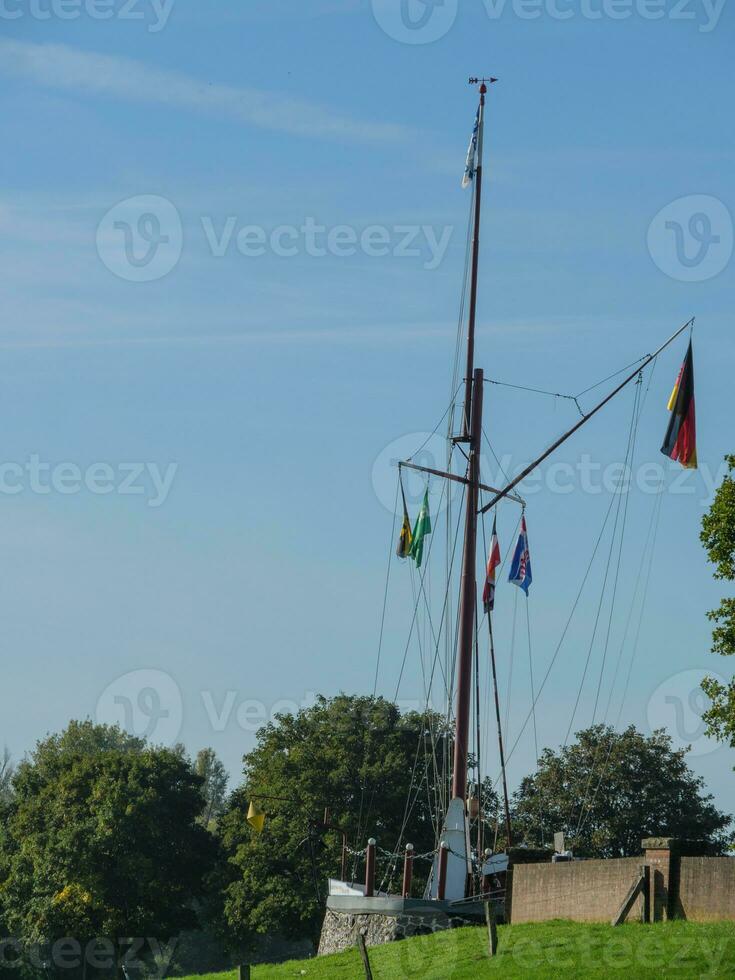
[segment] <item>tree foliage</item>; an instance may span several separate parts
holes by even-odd
[[[14,768],[9,751],[5,748],[0,759],[0,808],[5,803],[9,803],[12,795],[12,780],[14,772]]]
[[[41,740],[30,757],[19,765],[13,781],[14,791],[0,838],[0,903],[8,928],[27,943],[44,943],[69,935],[83,944],[104,936],[118,946],[123,937],[159,937],[163,941],[196,923],[192,904],[202,891],[202,881],[215,853],[212,838],[196,819],[201,811],[201,781],[188,764],[167,749],[153,748],[113,727],[74,722],[63,733]]]
[[[717,580],[735,581],[735,481],[731,475],[735,469],[735,455],[728,455],[726,459],[728,470],[709,510],[703,517],[700,538],[707,552],[708,558],[715,565],[714,576]],[[703,715],[708,727],[708,733],[735,746],[735,679],[725,686],[712,678],[707,678],[701,685],[713,704]],[[725,597],[717,608],[708,613],[708,618],[714,622],[712,652],[727,656],[735,654],[735,598]]]
[[[258,732],[256,748],[244,757],[245,785],[234,793],[219,827],[230,864],[230,879],[225,888],[225,912],[230,925],[241,939],[276,932],[288,938],[317,938],[323,912],[320,903],[327,877],[340,876],[341,834],[318,828],[326,806],[333,822],[346,832],[351,848],[364,848],[368,837],[374,836],[382,848],[392,851],[401,838],[414,844],[418,853],[433,849],[435,836],[432,809],[438,790],[431,763],[431,731],[442,727],[439,719],[410,712],[402,716],[396,706],[380,698],[339,696],[333,699],[320,698],[314,706],[294,714],[282,714]],[[250,800],[255,799],[267,814],[264,832],[256,835],[245,820]],[[378,863],[378,881],[386,870],[385,859]],[[357,881],[364,873],[362,862],[356,862]],[[348,874],[355,866],[351,857]]]
[[[225,807],[227,786],[229,777],[223,764],[212,748],[204,748],[198,752],[194,764],[194,770],[202,780],[202,786],[201,790],[204,802],[204,806],[201,816],[201,822],[206,827],[214,827],[223,814]]]
[[[542,754],[536,773],[524,779],[514,799],[516,831],[522,834],[524,842],[532,845],[551,844],[555,831],[563,831],[576,856],[607,858],[640,854],[641,838],[660,835],[708,840],[723,849],[733,836],[727,830],[732,819],[712,806],[712,796],[703,794],[703,780],[694,775],[685,763],[685,750],[672,750],[670,737],[660,730],[647,737],[631,726],[620,734],[609,726],[597,725],[578,733],[575,742],[555,752],[547,747]]]

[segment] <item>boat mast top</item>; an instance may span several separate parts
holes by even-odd
[[[465,400],[464,404],[462,441],[469,441],[470,433],[471,409],[474,366],[475,327],[476,319],[481,211],[482,177],[485,102],[489,84],[495,83],[496,78],[479,78],[471,77],[468,84],[479,85],[480,98],[477,117],[476,146],[474,172],[470,175],[474,182],[474,216],[472,242],[470,296],[467,338],[467,355],[465,377]]]

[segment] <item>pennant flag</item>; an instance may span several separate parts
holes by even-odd
[[[668,404],[671,415],[661,452],[671,458],[679,461],[685,468],[697,468],[694,381],[692,342],[690,341],[686,356],[682,365]]]
[[[423,547],[424,537],[431,532],[431,523],[429,511],[428,488],[426,489],[423,501],[412,534],[412,539],[410,551],[410,555],[416,563],[417,568],[421,566],[423,554]]]
[[[410,523],[401,476],[399,470],[399,477],[400,487],[403,505],[403,520],[399,538],[396,550],[398,557],[404,559],[410,555],[413,538]]]
[[[483,601],[485,612],[489,614],[494,609],[496,570],[501,561],[501,557],[496,528],[496,519],[494,518],[490,548],[487,566],[486,579],[483,594]]]
[[[265,815],[251,800],[247,815],[247,821],[254,830],[258,833],[262,833],[265,821]]]
[[[509,581],[523,589],[527,596],[532,580],[532,575],[526,522],[524,514],[521,521],[521,528],[512,561],[509,577]]]
[[[479,123],[479,107],[478,109],[474,126],[467,153],[466,163],[464,173],[462,180],[462,188],[466,188],[471,182],[474,176],[477,150]]]

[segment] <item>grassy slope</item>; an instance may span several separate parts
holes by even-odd
[[[485,928],[464,928],[369,949],[374,980],[399,980],[416,977],[425,980],[475,980],[479,977],[602,978],[612,975],[633,978],[692,977],[735,977],[735,923],[700,923],[678,922],[650,925],[630,924],[614,929],[606,925],[585,925],[561,921],[552,923],[499,927],[499,954],[491,961],[486,954],[487,936]],[[252,980],[282,980],[299,977],[328,980],[358,980],[364,975],[357,950],[331,956],[253,968]],[[236,973],[211,974],[209,980],[235,980]]]

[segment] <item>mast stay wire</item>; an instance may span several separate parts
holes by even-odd
[[[415,600],[409,633],[404,650],[399,677],[394,696],[393,701],[397,701],[400,686],[417,618],[421,595]],[[421,584],[423,587],[423,580],[426,573],[433,543],[434,538],[431,534],[427,551],[426,565],[421,576]],[[365,819],[365,826],[367,826],[374,801],[375,793],[375,787],[373,787]],[[358,821],[358,831],[362,833],[362,822],[361,817],[363,806],[363,800],[361,800],[360,813],[360,817]],[[447,485],[443,484],[440,499],[440,506]],[[389,561],[392,561],[392,540],[389,555]],[[397,508],[397,494],[396,496],[396,510]],[[417,749],[417,757],[420,745]]]
[[[638,619],[626,677],[614,729],[618,728],[624,707],[639,641],[652,569],[662,503],[664,495],[663,491],[667,471],[663,470],[650,518],[630,607],[603,720],[603,724],[606,719],[611,703],[624,648],[626,643],[644,569],[647,561],[647,568],[639,606]],[[585,815],[583,806],[580,814],[577,830],[579,834],[590,814],[609,763],[613,747],[612,738],[600,771],[600,776]],[[649,378],[649,383],[643,398],[644,405],[653,379]],[[599,747],[590,774],[590,783],[594,775],[594,767]]]
[[[531,706],[533,729],[535,759],[537,765],[539,756],[536,714],[535,707],[534,675],[531,636],[530,616],[529,605],[530,600],[526,592],[525,601],[528,651],[529,661],[529,668],[531,692]]]
[[[561,635],[535,697],[534,702],[534,707],[537,705],[553,668],[557,660],[589,576],[595,558],[604,534],[614,501],[611,501],[607,511],[600,531],[585,571],[578,591]],[[517,747],[531,717],[531,711],[529,711],[525,718],[518,735],[506,756],[506,765]],[[495,786],[501,778],[498,774],[493,784]]]
[[[572,730],[584,687],[590,663],[606,593],[606,588],[610,570],[620,515],[622,499],[622,495],[617,494],[617,504],[606,564],[594,621],[594,624],[583,671],[563,745],[567,747]],[[634,414],[630,424],[624,464],[627,467],[633,434]],[[616,501],[614,496],[610,504],[610,510]]]
[[[421,788],[421,784],[416,785],[416,772],[418,765],[418,760],[424,733],[420,733],[412,774],[401,826],[393,854],[397,856],[406,827],[417,801]],[[455,531],[454,542],[452,550],[451,567],[453,568],[459,536],[461,513],[461,508]],[[430,692],[433,684],[433,678],[439,653],[439,642],[435,648],[428,688]],[[450,586],[449,580],[445,591],[442,618],[439,629],[439,636],[442,632]],[[432,733],[432,751],[435,756],[436,750],[436,740]],[[424,711],[424,716],[428,717],[429,705],[427,700]],[[416,789],[413,802],[410,798]],[[405,664],[405,655],[401,673]],[[430,554],[430,546],[427,561]]]
[[[595,723],[608,651],[621,565],[630,496],[630,487],[624,495],[623,513],[615,574],[603,654],[592,717],[592,726]],[[630,464],[631,472],[635,461],[635,453],[640,413],[640,396],[642,377],[636,385],[633,410],[634,426],[631,439],[630,458]]]
[[[393,554],[393,544],[397,517],[398,499],[400,487],[400,469],[399,471],[399,479],[396,483],[396,490],[393,516],[388,553],[388,558],[379,633],[379,637],[372,698],[376,696],[382,650],[389,589],[389,585]],[[362,831],[362,820],[365,791],[365,778],[361,782],[361,796],[358,814],[357,835],[359,841]],[[356,870],[356,858],[353,862],[353,880]]]
[[[651,545],[641,601],[639,616],[629,664],[616,722],[616,727],[619,725],[631,678],[633,665],[638,646],[646,601],[653,563],[663,500],[665,495],[664,488],[666,476],[664,471],[656,501],[655,501],[648,534],[652,534]]]
[[[401,472],[399,468],[394,505],[385,581],[383,601],[379,633],[378,648],[374,678],[372,697],[376,697],[382,652],[389,588],[390,577],[393,557],[393,544],[397,519],[398,507],[398,499],[401,482]],[[438,431],[443,422],[447,417],[452,415],[457,396],[460,388],[460,384],[453,384],[454,392],[450,403],[432,432],[427,438],[409,458],[417,456]],[[362,829],[362,816],[364,801],[364,786],[361,790],[361,799],[358,818],[358,840]],[[407,653],[407,649],[404,655],[404,664]],[[414,613],[414,620],[416,615],[416,607]]]

